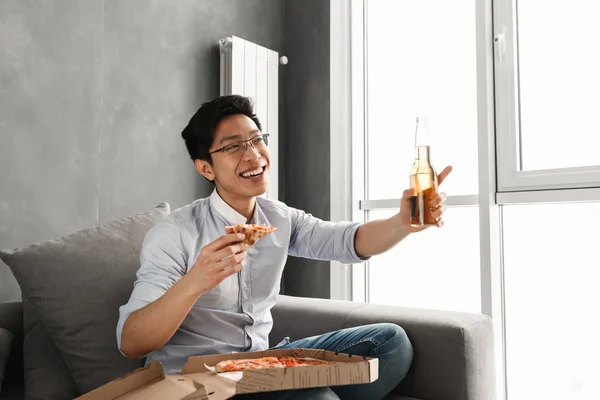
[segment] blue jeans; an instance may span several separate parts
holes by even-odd
[[[382,323],[344,329],[279,345],[276,349],[298,348],[305,348],[322,349],[331,351],[376,358],[379,358],[379,379],[369,384],[339,386],[330,388],[318,388],[260,393],[234,397],[238,399],[300,400],[309,399],[319,400],[338,399],[372,399],[376,400],[382,399],[394,389],[405,377],[411,364],[413,353],[412,346],[404,330],[395,324]]]

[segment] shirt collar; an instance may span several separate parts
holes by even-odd
[[[245,224],[247,220],[244,216],[239,213],[226,203],[220,196],[215,188],[212,193],[210,197],[210,203],[216,210],[220,214],[230,223],[233,225],[241,224]],[[258,205],[256,204],[254,211],[253,216],[251,220],[256,221],[257,211]]]

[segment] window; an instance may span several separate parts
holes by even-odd
[[[506,328],[507,378],[508,399],[512,400],[537,398],[551,400],[584,400],[600,398],[600,363],[600,327],[596,322],[600,300],[600,293],[597,289],[600,273],[597,248],[598,244],[596,229],[600,224],[600,202],[590,203],[511,205],[503,207]]]
[[[367,84],[366,88],[368,156],[368,199],[399,198],[408,185],[409,170],[413,162],[416,118],[426,115],[432,144],[432,163],[439,173],[446,165],[452,164],[454,168],[452,175],[442,189],[450,195],[470,195],[478,193],[476,64],[475,31],[475,3],[469,0],[451,1],[442,0],[410,1],[369,0],[366,4],[366,24]]]
[[[475,24],[475,4],[469,0],[455,1],[435,0],[410,2],[404,1],[368,0],[364,11],[366,64],[365,109],[366,120],[364,156],[368,165],[365,172],[366,192],[362,209],[368,213],[368,219],[388,217],[397,212],[402,192],[409,187],[409,172],[414,160],[416,117],[427,116],[432,148],[431,160],[438,173],[447,165],[453,164],[453,173],[440,188],[457,207],[449,211],[444,230],[431,229],[408,239],[390,252],[373,258],[363,270],[366,300],[378,303],[480,312],[478,214],[478,207],[464,207],[473,203],[478,191],[477,114]],[[431,256],[431,242],[440,247],[440,252]]]
[[[445,228],[434,228],[410,237],[387,253],[372,258],[366,267],[355,265],[349,269],[353,300],[414,307],[483,312],[493,317],[499,345],[497,349],[498,399],[516,400],[533,398],[586,400],[600,398],[599,332],[593,318],[600,299],[596,289],[599,278],[595,228],[600,221],[600,126],[595,119],[600,103],[600,62],[595,55],[600,33],[595,27],[599,9],[595,1],[488,0],[474,1],[415,0],[411,1],[351,0],[351,56],[346,57],[352,90],[332,92],[332,98],[350,96],[351,104],[347,108],[351,149],[342,159],[353,172],[341,174],[352,219],[366,221],[388,217],[397,211],[413,160],[415,117],[428,116],[432,139],[432,161],[438,171],[449,163],[456,168],[441,190],[449,194]],[[332,57],[332,65],[342,58]]]
[[[372,258],[369,264],[369,284],[370,288],[369,301],[373,303],[413,307],[474,312],[479,313],[481,308],[480,287],[479,220],[477,207],[453,207],[448,209],[445,217],[446,223],[444,229],[430,228],[418,235],[410,236],[398,246],[386,253]],[[391,217],[398,210],[369,211],[369,220]]]
[[[599,14],[590,8],[591,1],[570,1],[567,8],[565,1],[535,1],[529,0],[517,2],[519,65],[521,135],[523,170],[535,170],[600,165],[600,130],[594,118],[600,108],[600,74],[600,59],[592,49],[597,48],[600,34],[595,27]],[[544,7],[544,17],[540,16],[539,9]],[[549,32],[555,32],[554,36],[549,38]]]
[[[498,131],[506,133],[498,136],[499,191],[580,187],[595,187],[600,180],[600,128],[595,118],[600,106],[600,77],[597,72],[600,68],[600,60],[594,51],[600,38],[600,33],[595,27],[598,14],[597,2],[589,0],[559,1],[543,1],[539,0],[515,1],[502,0],[495,3],[496,58],[495,63],[497,95],[497,115]]]

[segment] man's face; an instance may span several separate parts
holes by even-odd
[[[257,138],[261,133],[254,122],[245,115],[238,114],[230,116],[222,120],[217,127],[213,144],[210,150],[212,159],[212,165],[204,161],[199,172],[209,179],[214,181],[220,194],[229,195],[235,197],[254,197],[264,194],[267,190],[270,167],[270,153],[266,145],[258,140],[250,142],[240,143],[239,142]],[[229,147],[227,151],[215,151],[225,147]],[[237,143],[239,146],[229,146]],[[250,144],[254,142],[254,147]]]

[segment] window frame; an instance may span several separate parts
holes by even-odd
[[[364,38],[364,25],[355,22],[363,20],[364,0],[330,0],[330,88],[331,98],[337,100],[330,102],[330,220],[335,222],[340,221],[366,222],[365,211],[361,210],[359,202],[353,200],[365,197],[365,163],[363,150],[365,145],[364,126],[364,62],[363,48]],[[345,264],[335,261],[330,261],[330,299],[360,301],[359,292],[364,292],[366,287],[360,272],[365,266],[354,264]]]
[[[522,171],[522,163],[519,98],[519,92],[518,45],[516,20],[517,0],[494,0],[493,4],[494,48],[494,64],[496,99],[496,118],[498,163],[498,193],[505,193],[523,191],[586,188],[600,187],[600,165],[591,166]]]

